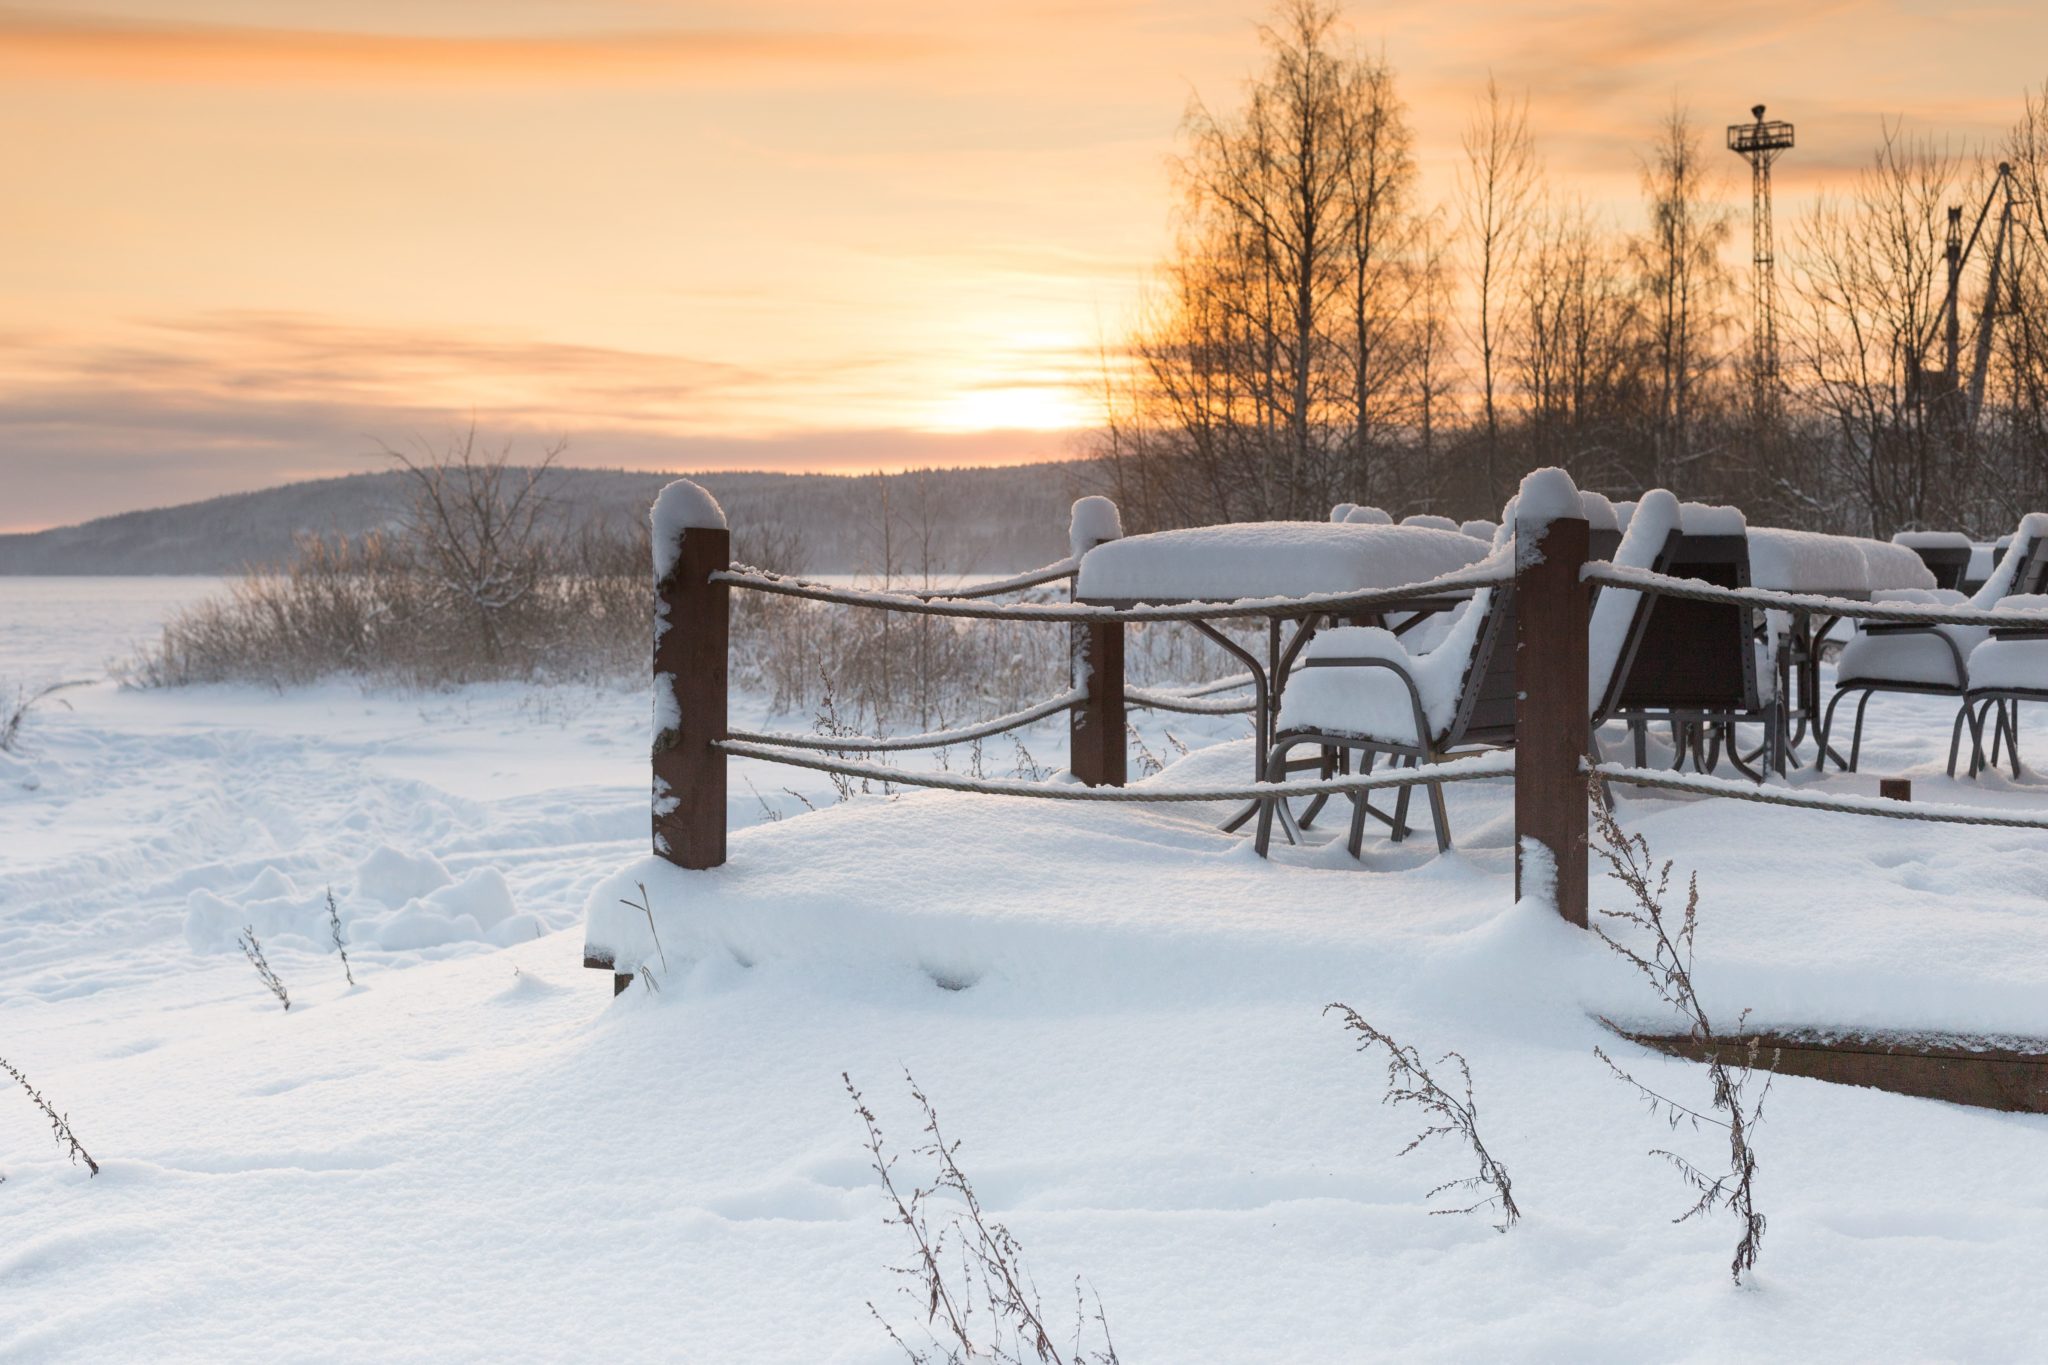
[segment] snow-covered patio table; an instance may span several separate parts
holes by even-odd
[[[1245,600],[1296,599],[1421,585],[1474,564],[1488,555],[1488,545],[1461,532],[1419,526],[1321,522],[1273,521],[1186,528],[1127,537],[1099,544],[1081,558],[1075,589],[1075,600],[1101,605],[1230,603]],[[1299,612],[1270,617],[1263,661],[1207,620],[1190,623],[1247,667],[1256,693],[1254,777],[1260,776],[1287,670],[1327,611],[1306,599]],[[1468,592],[1442,593],[1420,587],[1414,599],[1381,606],[1378,612],[1412,612],[1411,622],[1464,601]],[[1297,622],[1293,638],[1282,642],[1282,620]]]
[[[1751,586],[1862,601],[1882,591],[1934,588],[1936,578],[1911,546],[1865,538],[1777,528],[1751,528],[1748,533]],[[1776,658],[1788,753],[1799,746],[1810,728],[1818,735],[1822,701],[1819,666],[1822,647],[1840,616],[1793,611],[1772,614],[1785,645]]]

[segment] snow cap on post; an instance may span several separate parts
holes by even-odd
[[[1393,525],[1393,517],[1378,507],[1361,505],[1352,507],[1347,513],[1344,519],[1346,524]]]
[[[674,567],[682,534],[689,529],[727,529],[728,523],[722,509],[710,493],[693,481],[680,479],[667,484],[658,495],[650,510],[655,576],[657,581],[665,578]]]
[[[1560,519],[1585,517],[1585,510],[1579,492],[1568,474],[1560,468],[1546,467],[1532,471],[1523,478],[1517,495],[1511,500],[1512,512],[1504,511],[1504,521],[1513,526],[1519,568],[1540,562],[1542,540],[1551,522]]]
[[[1076,500],[1072,505],[1070,521],[1070,552],[1076,560],[1098,544],[1122,538],[1123,534],[1118,509],[1109,498],[1099,495],[1089,495]]]

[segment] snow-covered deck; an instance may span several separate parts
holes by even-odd
[[[1083,808],[936,793],[832,805],[822,777],[737,761],[729,864],[695,874],[646,861],[644,695],[474,689],[419,699],[333,688],[122,693],[102,684],[40,718],[0,806],[0,1051],[63,1106],[104,1172],[69,1167],[21,1096],[0,1104],[0,1357],[11,1360],[576,1359],[874,1365],[899,1359],[864,1304],[911,1321],[886,1265],[902,1259],[838,1078],[853,1075],[899,1151],[917,1139],[903,1068],[932,1095],[988,1208],[1017,1234],[1050,1307],[1085,1276],[1129,1361],[2030,1359],[2040,1353],[2038,1268],[2048,1261],[2048,1122],[1781,1078],[1757,1139],[1769,1232],[1753,1290],[1728,1285],[1732,1228],[1720,1216],[1673,1226],[1687,1195],[1651,1146],[1714,1156],[1713,1134],[1669,1133],[1590,1054],[1606,1037],[1587,1009],[1644,1012],[1640,992],[1591,938],[1512,898],[1506,787],[1453,787],[1454,853],[1369,841],[1363,865],[1322,847],[1259,862],[1201,809]],[[1907,825],[1624,792],[1624,820],[1701,880],[1701,988],[1711,1009],[1774,1020],[2040,1032],[2048,1022],[2048,836]],[[247,910],[280,873],[311,897],[329,880],[351,925],[401,892],[356,872],[384,847],[438,859],[459,879],[495,867],[540,938],[360,950],[353,992],[323,942],[287,929],[267,942],[295,1006],[281,1013],[232,946],[186,938],[195,890]],[[1511,1170],[1526,1219],[1505,1237],[1477,1218],[1430,1218],[1424,1192],[1466,1168],[1450,1148],[1397,1156],[1415,1127],[1379,1104],[1382,1072],[1318,1012],[1340,998],[1431,1058],[1457,1047],[1471,1060],[1487,1141]],[[1910,775],[1920,799],[2039,806],[2048,787],[1945,779],[1946,703],[1881,697],[1861,776],[1828,775],[1826,789],[1871,792],[1878,773]],[[638,986],[617,1000],[582,966],[584,906],[609,905],[645,878],[671,965],[658,994]],[[1685,1098],[1704,1094],[1698,1067],[1629,1050],[1618,1054],[1641,1079]],[[1160,780],[1242,772],[1243,748],[1199,747]],[[1230,741],[1239,719],[1172,718],[1182,739]],[[1158,717],[1138,716],[1147,744],[1166,752]],[[825,808],[806,815],[785,781]]]

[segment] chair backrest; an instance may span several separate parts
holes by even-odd
[[[1972,597],[1972,605],[1981,608],[1994,607],[2004,597],[2018,593],[2038,593],[2048,586],[2048,512],[2026,514],[2014,535],[2000,539],[2002,550],[1990,576]]]
[[[1451,744],[1462,742],[1505,743],[1513,741],[1517,698],[1514,643],[1517,626],[1515,595],[1512,583],[1491,588],[1483,605],[1475,598],[1472,610],[1484,610],[1485,618],[1460,690],[1460,703],[1445,742]]]
[[[1661,595],[1653,598],[1622,684],[1614,695],[1615,710],[1728,712],[1755,708],[1760,699],[1753,641],[1761,622],[1754,608]],[[1666,573],[1725,587],[1748,587],[1750,576],[1746,534],[1681,534],[1671,552]]]
[[[1934,575],[1936,589],[1961,590],[1972,558],[1972,551],[1967,547],[1922,545],[1915,544],[1909,546]]]
[[[1610,585],[1599,585],[1593,597],[1589,630],[1589,699],[1592,720],[1596,725],[1615,709],[1639,649],[1656,599],[1653,594]],[[1632,516],[1628,531],[1610,559],[1619,566],[1667,573],[1682,539],[1680,505],[1674,496],[1662,489],[1647,492]]]
[[[2048,534],[2041,534],[2033,537],[2028,558],[2015,576],[2013,595],[2038,595],[2048,592]]]

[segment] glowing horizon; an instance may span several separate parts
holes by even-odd
[[[1255,0],[962,8],[891,0],[854,10],[817,0],[698,4],[679,0],[515,0],[483,8],[447,0],[131,0],[119,10],[0,10],[0,161],[10,200],[0,231],[0,526],[22,529],[372,466],[377,445],[479,425],[534,440],[567,437],[573,462],[627,467],[863,469],[1066,457],[1095,418],[1102,357],[1134,318],[1147,272],[1169,244],[1174,136],[1190,93],[1227,106],[1259,59]],[[1496,0],[1459,8],[1406,2],[1351,10],[1357,40],[1385,50],[1410,108],[1427,199],[1444,198],[1469,102],[1490,71],[1528,96],[1551,176],[1632,225],[1638,148],[1675,98],[1688,105],[1711,139],[1760,99],[1799,125],[1800,147],[1778,167],[1781,215],[1864,160],[1886,115],[1965,143],[1993,138],[2016,113],[2048,18],[2020,7],[1863,4],[1690,6],[1603,0],[1538,10]],[[1724,165],[1730,205],[1747,207],[1738,162]]]

